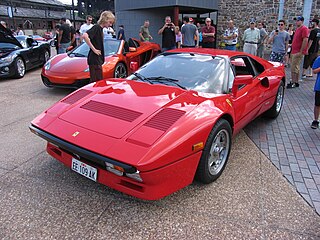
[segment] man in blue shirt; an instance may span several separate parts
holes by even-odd
[[[319,128],[319,122],[320,104],[320,57],[317,57],[312,67],[314,75],[315,74],[317,74],[317,77],[314,88],[315,94],[315,98],[314,115],[314,120],[311,125],[311,128],[315,129]]]

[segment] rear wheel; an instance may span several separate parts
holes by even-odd
[[[200,160],[197,170],[196,174],[196,178],[201,182],[206,183],[210,183],[214,181],[219,178],[223,171],[227,163],[229,156],[231,148],[231,144],[232,130],[230,125],[228,121],[224,119],[220,119],[216,124],[211,131],[208,138]]]
[[[281,81],[278,90],[275,101],[273,105],[270,109],[266,111],[264,115],[267,117],[272,118],[276,118],[279,114],[281,110],[283,104],[284,92],[284,83],[285,82]]]
[[[118,63],[115,68],[114,77],[117,78],[125,78],[127,77],[127,73],[126,66],[122,63]]]
[[[14,77],[16,78],[20,78],[24,77],[26,71],[25,64],[22,58],[21,57],[17,57],[14,64],[15,66],[15,73]]]

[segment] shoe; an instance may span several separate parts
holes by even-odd
[[[311,125],[311,128],[314,129],[320,128],[319,127],[319,121],[314,120]]]
[[[302,77],[302,79],[305,79],[307,76],[303,74]]]
[[[299,87],[299,83],[293,83],[291,82],[287,84],[287,89]]]

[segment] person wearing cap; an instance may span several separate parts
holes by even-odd
[[[236,45],[238,41],[238,28],[235,27],[234,24],[233,20],[229,20],[228,23],[228,28],[225,30],[223,35],[222,38],[225,44],[225,49],[227,50],[231,50],[235,51],[236,49]]]
[[[289,33],[285,30],[285,20],[279,20],[278,27],[279,28],[273,31],[272,31],[270,35],[268,40],[268,44],[272,43],[272,50],[270,56],[270,61],[284,63],[285,57],[287,54],[289,43],[290,37]]]
[[[255,22],[253,21],[250,22],[250,27],[244,31],[243,37],[242,40],[244,41],[243,52],[250,53],[248,54],[256,55],[257,53],[257,45],[260,40],[260,30],[255,27]]]
[[[210,18],[206,18],[205,23],[207,25],[201,28],[202,36],[202,47],[205,48],[214,48],[215,34],[215,27],[211,25],[211,20]]]
[[[317,19],[313,19],[311,22],[312,25],[308,40],[308,54],[304,57],[303,68],[302,78],[311,77],[312,77],[312,72],[311,72],[308,74],[305,73],[310,69],[310,71],[313,64],[318,55],[319,47],[320,34],[320,30],[318,26],[319,22],[319,20]]]
[[[182,46],[183,48],[190,47],[199,47],[199,33],[197,28],[193,23],[193,19],[186,16],[184,17],[184,21],[186,21],[186,24],[182,27],[181,31],[182,37],[182,41],[183,45]],[[195,41],[194,39],[196,35],[196,44]]]
[[[309,31],[307,27],[303,25],[304,18],[302,16],[298,16],[300,17],[295,18],[297,28],[294,35],[291,48],[292,48],[291,55],[292,55],[291,66],[291,73],[292,81],[290,81],[287,85],[287,89],[299,87],[299,83],[300,67],[303,57],[307,54],[308,49],[307,47],[308,41]]]

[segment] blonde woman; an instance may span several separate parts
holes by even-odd
[[[87,60],[88,62],[90,74],[90,82],[94,82],[103,79],[102,68],[104,61],[105,56],[104,55],[104,48],[103,41],[104,43],[103,32],[103,28],[107,28],[112,26],[115,22],[115,17],[112,12],[108,11],[102,12],[98,21],[93,27],[83,34],[83,38],[90,48]]]
[[[176,43],[176,48],[180,48],[181,46],[181,39],[182,37],[181,32],[179,26],[175,26]]]

